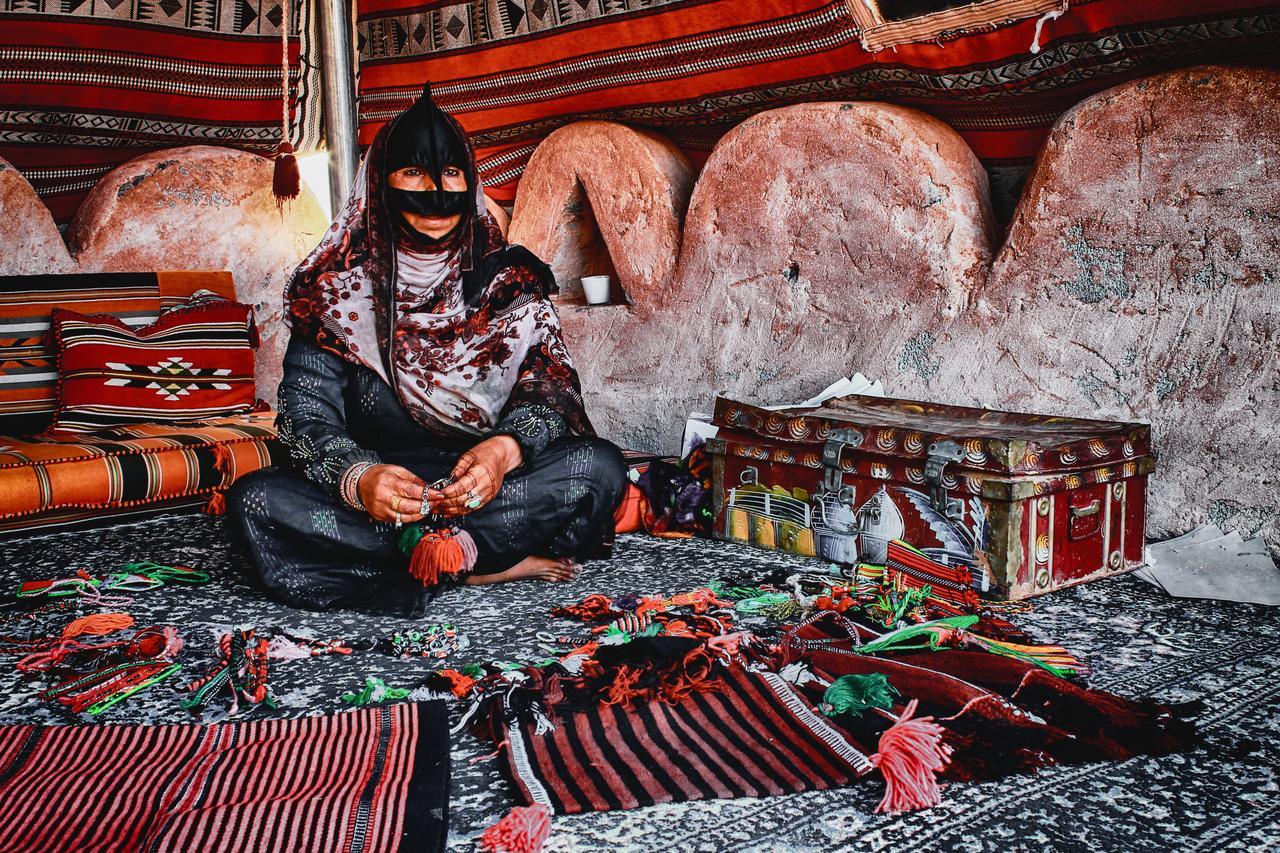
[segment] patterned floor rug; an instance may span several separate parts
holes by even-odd
[[[941,807],[891,818],[871,813],[881,792],[874,782],[839,790],[764,799],[720,800],[556,818],[548,851],[644,851],[673,846],[688,851],[861,850],[1255,850],[1280,848],[1280,608],[1170,599],[1135,580],[1118,577],[1044,597],[1018,622],[1035,634],[1061,643],[1093,664],[1092,684],[1124,694],[1206,702],[1203,748],[1181,756],[1052,769],[996,783],[948,786]],[[232,625],[310,631],[319,637],[374,640],[411,623],[342,613],[314,614],[285,608],[263,597],[244,580],[244,558],[233,549],[221,519],[186,514],[84,533],[67,533],[0,542],[0,591],[12,591],[20,580],[69,576],[77,569],[108,573],[124,562],[143,559],[190,565],[212,573],[212,584],[138,592],[124,609],[140,624],[175,624],[185,637],[183,684],[215,662],[215,633]],[[448,663],[488,660],[541,660],[537,633],[547,628],[549,608],[594,592],[674,593],[704,584],[721,573],[766,573],[775,567],[813,562],[729,544],[622,536],[614,560],[589,564],[580,579],[561,585],[528,583],[455,589],[433,602],[425,620],[454,623],[472,644]],[[274,712],[261,707],[238,718],[319,714],[348,708],[340,694],[361,689],[370,674],[398,687],[414,687],[434,665],[365,652],[282,663],[272,669],[271,684],[282,705]],[[455,738],[450,847],[471,851],[480,832],[513,805],[509,789],[484,745],[465,733]],[[46,685],[35,676],[17,674],[8,660],[0,662],[0,722],[78,722],[65,708],[33,698]],[[193,722],[171,688],[160,685],[111,708],[98,722]],[[216,704],[201,718],[210,722],[226,715]],[[50,630],[67,622],[65,614],[43,623]]]

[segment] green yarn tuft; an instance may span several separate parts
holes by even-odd
[[[420,523],[414,523],[405,526],[399,540],[399,548],[404,555],[408,556],[412,555],[413,551],[424,534],[423,528]]]
[[[863,675],[854,674],[838,677],[825,691],[821,706],[823,713],[829,716],[844,714],[859,716],[868,709],[875,708],[892,710],[894,698],[900,694],[888,681],[887,677],[882,673],[871,673]]]

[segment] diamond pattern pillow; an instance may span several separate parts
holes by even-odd
[[[51,333],[58,364],[58,409],[49,433],[88,432],[129,424],[160,422],[197,422],[251,411],[255,402],[254,355],[256,336],[250,307],[202,292],[183,305],[165,312],[151,325],[136,329],[109,315],[85,315],[59,308],[52,311]]]

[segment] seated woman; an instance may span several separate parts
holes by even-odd
[[[292,330],[279,393],[278,430],[293,465],[246,475],[229,494],[229,513],[266,588],[292,606],[418,612],[432,592],[407,572],[408,558],[400,551],[401,526],[422,520],[426,512],[453,518],[467,558],[468,583],[486,583],[531,578],[555,581],[571,578],[578,559],[607,555],[612,540],[613,516],[627,486],[625,459],[616,447],[594,435],[549,294],[556,289],[551,270],[523,247],[508,245],[486,208],[470,146],[460,126],[433,103],[428,91],[375,137],[349,198],[324,240],[294,273],[285,296]]]

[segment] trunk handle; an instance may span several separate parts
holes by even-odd
[[[861,431],[853,429],[836,429],[831,432],[823,447],[822,458],[824,469],[824,486],[826,491],[838,494],[843,487],[843,471],[841,465],[841,458],[846,447],[855,449],[861,446],[866,438]]]
[[[959,461],[965,457],[966,451],[959,443],[948,439],[932,442],[927,449],[927,458],[924,469],[924,477],[929,489],[930,500],[934,508],[946,518],[956,518],[953,505],[948,500],[942,480],[947,465]]]

